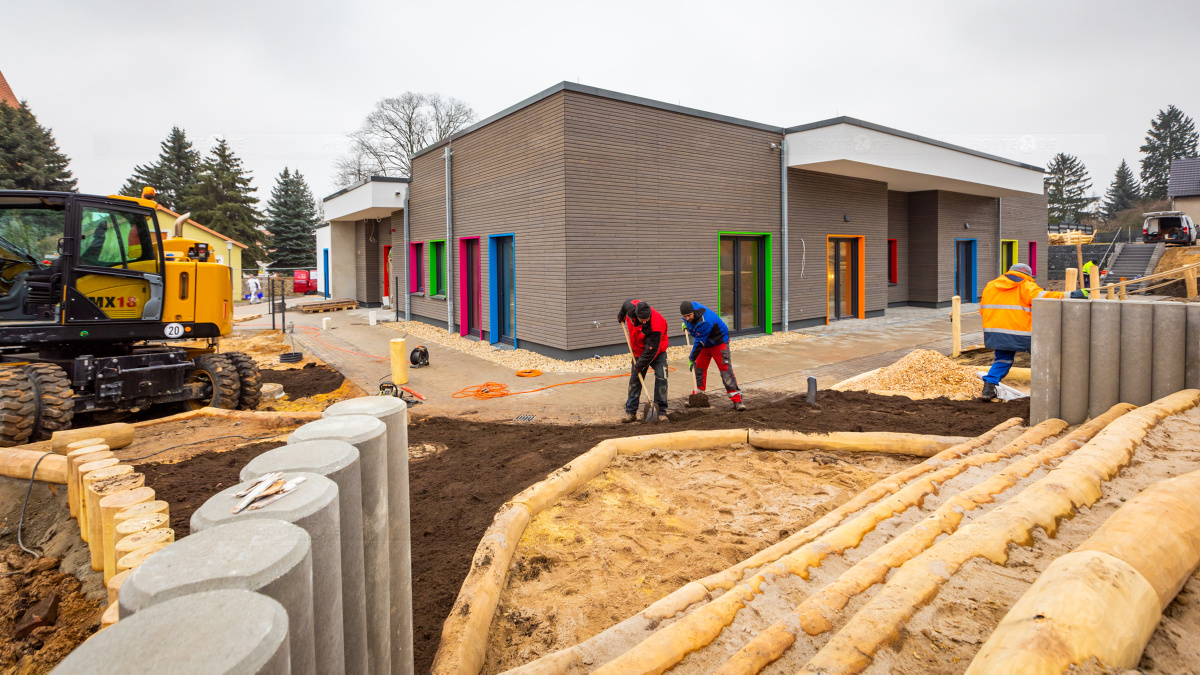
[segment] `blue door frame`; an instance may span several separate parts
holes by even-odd
[[[513,242],[513,268],[514,272],[513,293],[515,299],[515,233],[488,235],[488,289],[489,329],[488,342],[494,344],[500,342],[499,309],[499,290],[504,282],[500,277],[500,265],[498,264],[499,240],[503,238],[511,238]],[[514,315],[513,320],[513,345],[515,349],[520,346],[516,335]]]
[[[329,262],[329,248],[323,248],[323,270],[324,296],[326,299],[330,298]]]
[[[977,274],[978,270],[977,261],[977,239],[957,238],[955,240],[954,258],[955,264],[954,278],[955,282],[954,287],[954,295],[958,295],[957,281],[958,279],[958,256],[957,254],[959,242],[969,242],[969,265],[970,269],[969,282],[969,297],[962,298],[962,302],[974,303],[978,302],[978,283]]]

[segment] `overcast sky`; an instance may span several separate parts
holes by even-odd
[[[276,175],[286,166],[303,171],[319,199],[333,191],[332,162],[345,148],[344,134],[355,129],[377,99],[412,89],[463,98],[483,118],[564,79],[784,127],[846,114],[1042,166],[1058,151],[1079,155],[1090,170],[1096,194],[1102,194],[1122,157],[1138,172],[1139,148],[1154,113],[1172,103],[1194,117],[1200,115],[1195,29],[1200,23],[1200,2],[1058,2],[1054,0],[986,2],[617,2],[259,2],[254,0],[187,2],[4,0],[0,70],[68,154],[81,191],[106,194],[117,191],[135,164],[151,162],[172,125],[181,126],[201,149],[224,135],[244,160],[264,202]]]

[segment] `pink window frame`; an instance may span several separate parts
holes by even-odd
[[[467,336],[469,323],[468,308],[468,295],[471,290],[468,286],[469,281],[467,255],[467,241],[480,242],[481,237],[459,237],[459,273],[458,286],[460,294],[459,298],[460,318],[460,335]],[[480,255],[474,269],[476,282],[480,285],[480,297],[481,303],[483,298],[481,272],[483,253],[480,249]],[[478,337],[482,340],[482,316],[483,312],[481,306],[480,311],[481,318]]]
[[[426,288],[423,261],[425,249],[425,241],[410,242],[409,247],[409,293],[422,293],[426,292]]]
[[[1028,259],[1030,268],[1035,277],[1037,274],[1037,242],[1031,240],[1028,244]]]

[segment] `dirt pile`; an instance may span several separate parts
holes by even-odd
[[[342,386],[345,377],[338,371],[325,365],[321,365],[314,363],[307,363],[300,369],[267,369],[261,370],[262,383],[277,383],[283,386],[284,393],[292,399],[296,399],[333,392]]]
[[[0,671],[17,673],[47,673],[72,650],[99,629],[100,616],[104,608],[102,604],[81,592],[81,582],[75,576],[60,570],[60,559],[53,557],[31,558],[14,545],[0,550],[0,601]],[[57,619],[52,625],[36,628],[22,638],[16,637],[16,626],[28,609],[51,595],[58,595]]]
[[[944,355],[933,350],[915,350],[891,365],[878,370],[853,382],[853,389],[881,392],[902,392],[922,398],[933,397],[944,397],[963,400],[980,397],[984,385],[972,367],[957,365]]]

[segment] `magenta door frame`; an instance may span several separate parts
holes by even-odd
[[[472,241],[479,243],[480,237],[460,237],[459,242],[459,280],[460,335],[465,336],[469,334],[469,295],[472,290],[469,286],[469,272],[470,262],[468,258],[468,249],[467,242]],[[475,288],[479,291],[477,295],[482,303],[481,270],[482,252],[474,265]],[[482,339],[482,307],[478,307],[480,318],[477,337]]]

